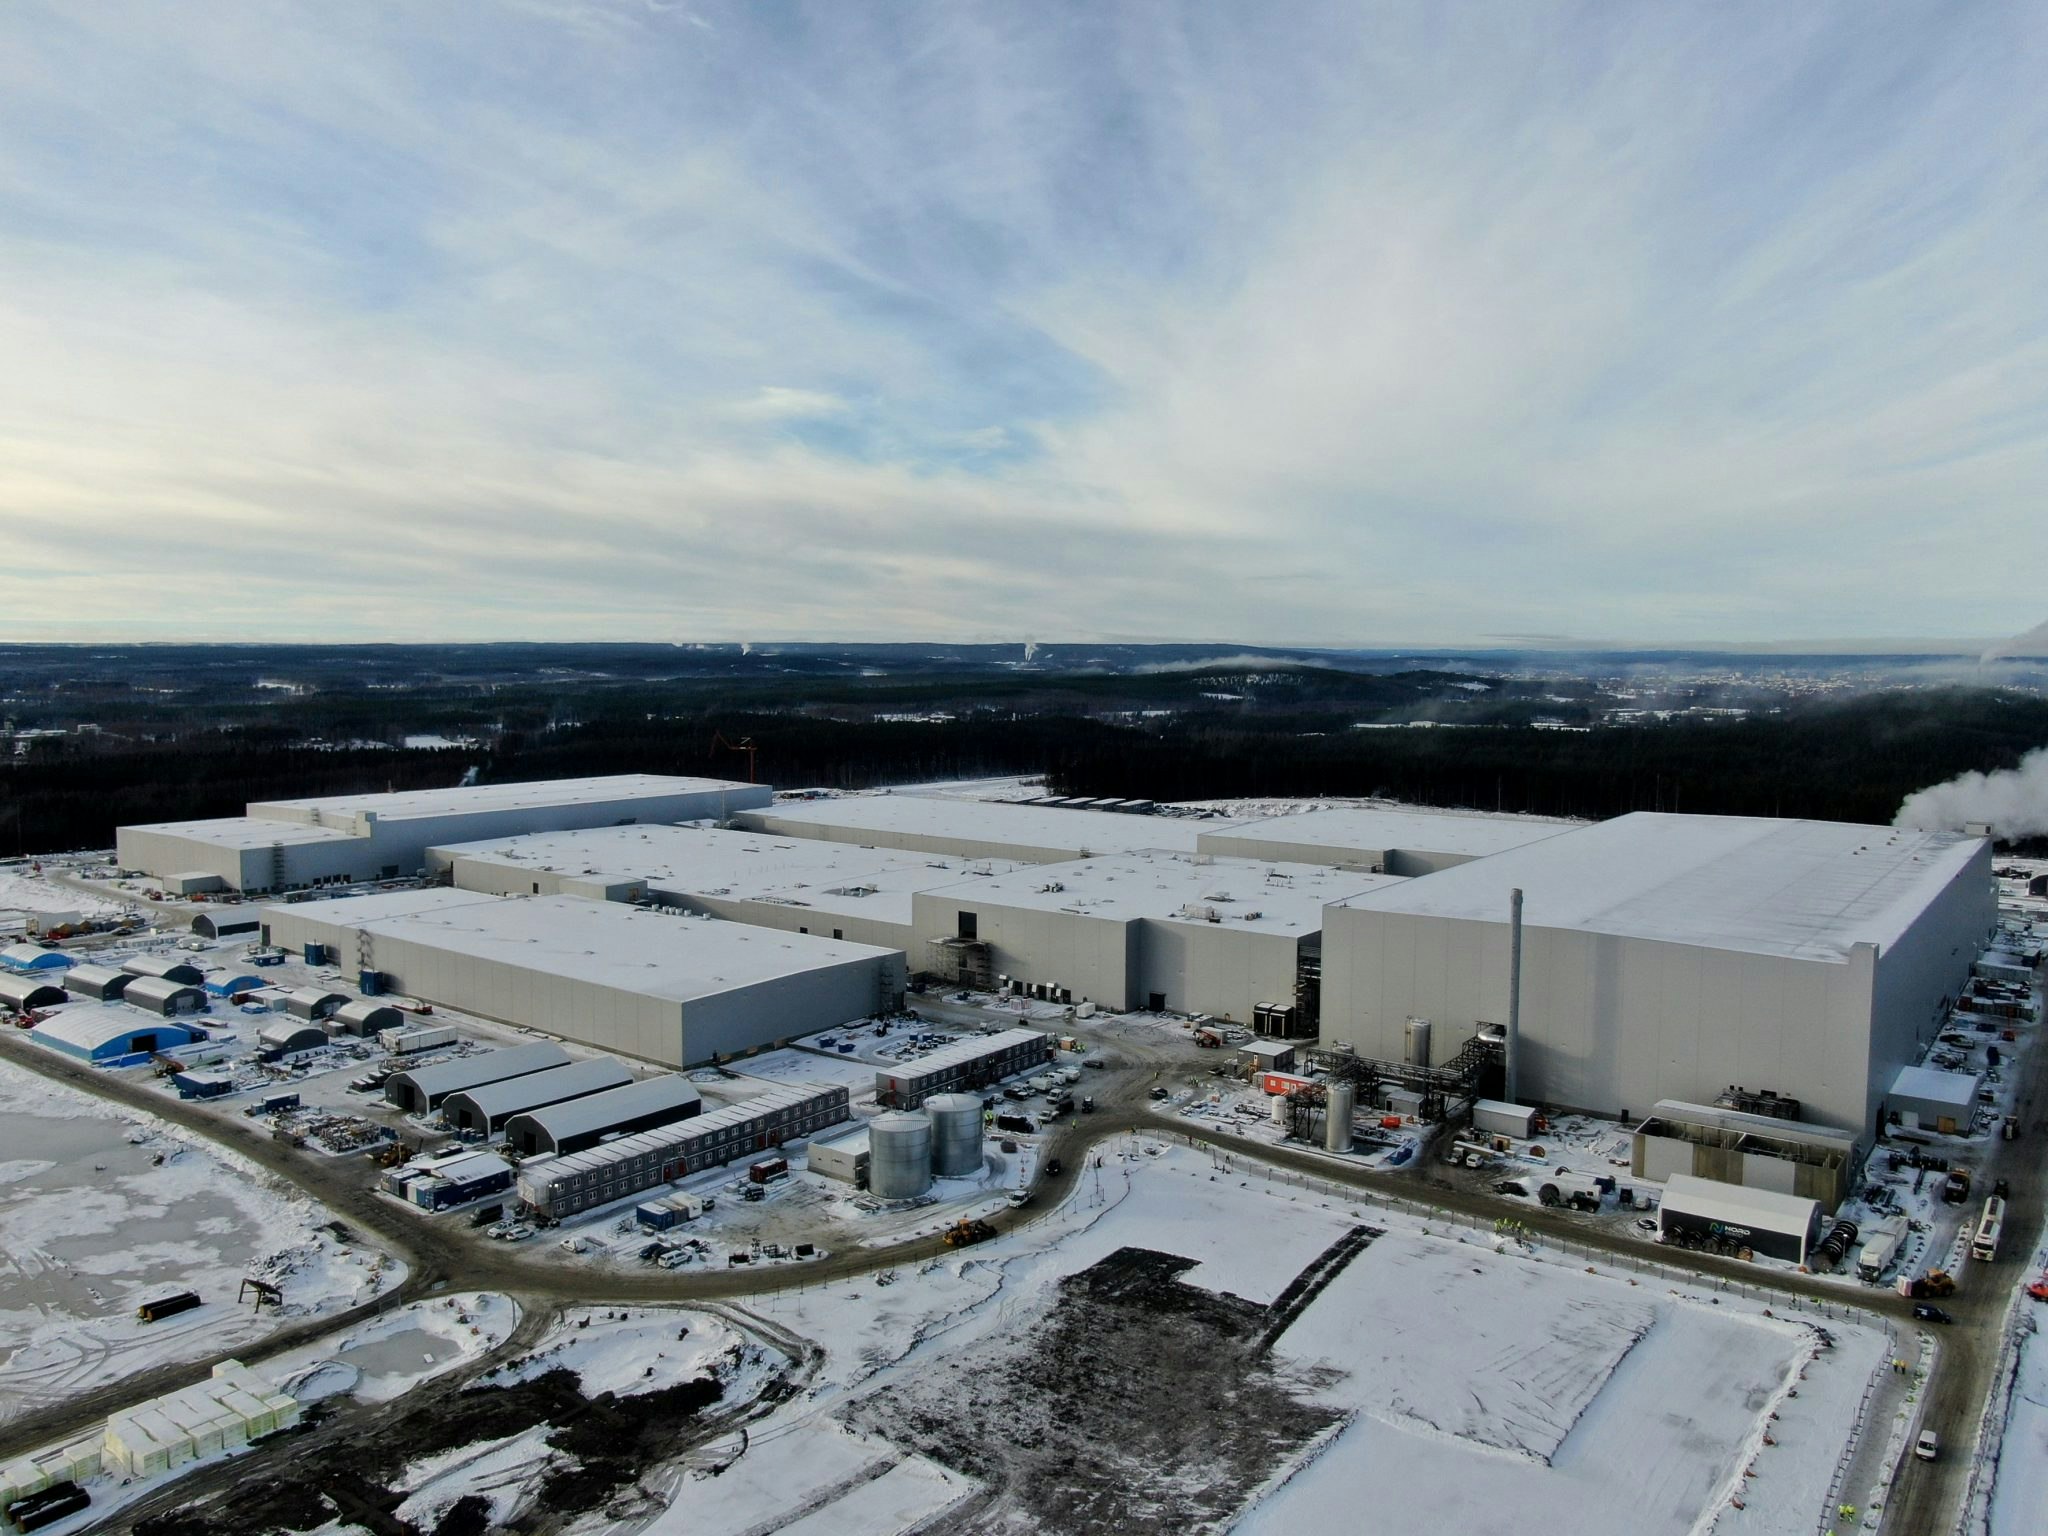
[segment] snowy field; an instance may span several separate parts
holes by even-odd
[[[1989,1536],[2040,1536],[2048,1527],[2048,1333],[2036,1326],[2022,1346],[1990,1504]]]
[[[0,1419],[45,1405],[160,1364],[210,1355],[270,1332],[280,1322],[341,1310],[400,1282],[404,1267],[357,1241],[339,1241],[327,1210],[205,1142],[0,1061],[0,1259]],[[135,1311],[143,1300],[180,1290],[196,1290],[204,1305],[154,1324],[140,1323]],[[283,1288],[285,1306],[258,1315],[235,1300],[243,1276],[267,1279]]]
[[[35,873],[35,861],[11,861],[0,864],[0,914],[16,915],[75,912],[88,916],[109,916],[123,911],[125,902],[88,890],[59,884],[44,874]]]
[[[347,1330],[277,1356],[263,1365],[266,1373],[296,1397],[308,1402],[344,1393],[364,1402],[390,1402],[432,1380],[481,1359],[508,1340],[521,1317],[517,1304],[501,1294],[471,1292],[409,1303]]]
[[[1124,1142],[1058,1213],[1031,1228],[878,1283],[874,1277],[756,1301],[762,1322],[814,1339],[827,1353],[812,1393],[778,1412],[719,1476],[685,1468],[653,1530],[812,1529],[895,1536],[961,1499],[980,1499],[975,1528],[1020,1532],[1347,1529],[1369,1507],[1393,1529],[1523,1527],[1602,1535],[1813,1531],[1867,1381],[1888,1354],[1882,1332],[1837,1324],[1831,1349],[1808,1326],[1762,1316],[1762,1306],[1598,1272],[1544,1250],[1497,1249],[1494,1240],[1232,1172],[1202,1153]],[[1144,1251],[1191,1261],[1167,1290],[1223,1318],[1221,1344],[1169,1318],[1167,1336],[1186,1331],[1195,1351],[1158,1383],[1164,1408],[1147,1409],[1147,1358],[1118,1359],[1113,1331],[1075,1334],[1092,1368],[1071,1396],[1053,1379],[1039,1423],[1025,1400],[1060,1357],[1044,1345],[1073,1330],[1075,1291]],[[1204,1462],[1246,1452],[1219,1444],[1218,1428],[1257,1402],[1304,1414],[1303,1435],[1215,1493],[1228,1509],[1202,1515]],[[1058,1437],[1099,1390],[1131,1413],[1130,1445],[1093,1437],[1071,1456]],[[1204,1372],[1230,1377],[1230,1321],[1277,1319],[1269,1363],[1211,1393]],[[1032,1435],[1045,1432],[1046,1487],[1098,1481],[1112,1503],[1080,1517],[1033,1496]],[[1297,1315],[1286,1311],[1302,1274],[1359,1232],[1367,1243]],[[1140,1417],[1169,1424],[1171,1441],[1202,1453],[1180,1469],[1140,1445]]]

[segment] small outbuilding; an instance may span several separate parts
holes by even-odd
[[[405,1015],[394,1006],[362,1000],[351,1000],[334,1012],[327,1021],[330,1028],[337,1032],[359,1037],[375,1036],[386,1030],[400,1030],[405,1026]]]
[[[1477,1132],[1526,1140],[1532,1136],[1537,1111],[1531,1107],[1488,1099],[1477,1099],[1472,1104],[1472,1127]]]
[[[1252,1039],[1239,1048],[1238,1058],[1240,1065],[1252,1072],[1275,1072],[1290,1073],[1296,1071],[1297,1053],[1295,1042],[1283,1039]]]
[[[33,1039],[67,1055],[102,1066],[120,1066],[148,1060],[154,1054],[204,1038],[202,1031],[176,1022],[155,1023],[115,1011],[67,1011],[38,1025],[30,1032]]]
[[[1681,1246],[1731,1254],[1746,1252],[1804,1265],[1822,1211],[1815,1200],[1677,1173],[1668,1181],[1659,1211],[1660,1240]]]
[[[36,944],[16,943],[0,949],[0,967],[18,974],[44,974],[69,968],[75,964],[74,959],[60,951],[45,949]]]
[[[123,1001],[163,1016],[174,1016],[202,1012],[207,1006],[206,994],[200,986],[152,976],[136,976],[122,994]]]
[[[442,1113],[453,1129],[494,1136],[516,1115],[625,1086],[633,1081],[631,1073],[615,1057],[586,1060],[450,1094],[441,1105]]]
[[[330,1043],[328,1034],[316,1024],[280,1021],[261,1030],[258,1037],[260,1049],[265,1059],[274,1059],[300,1052],[324,1048]]]
[[[81,964],[66,973],[63,984],[66,992],[72,996],[105,1001],[119,1000],[135,977],[130,972],[97,965]]]
[[[215,939],[259,932],[261,925],[258,915],[252,911],[232,913],[203,913],[193,917],[190,930],[197,936],[208,939]]]
[[[67,991],[53,981],[32,975],[0,974],[0,1004],[5,1004],[18,1013],[57,1005],[68,1001]]]
[[[307,1020],[322,1020],[333,1016],[350,1001],[348,995],[315,987],[295,990],[286,997],[286,1011],[296,1018]]]
[[[1929,1130],[1945,1134],[1967,1134],[1970,1130],[1982,1083],[1981,1074],[1948,1072],[1920,1066],[1903,1067],[1894,1079],[1886,1104],[1886,1117],[1906,1128]]]
[[[196,966],[167,954],[138,955],[124,961],[121,968],[132,976],[169,981],[197,988],[203,983],[203,972]]]
[[[229,972],[209,977],[202,983],[203,989],[213,996],[224,999],[261,990],[267,985],[262,979],[250,973]]]

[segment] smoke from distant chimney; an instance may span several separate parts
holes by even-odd
[[[1980,658],[1980,665],[2006,658],[2048,656],[2048,621],[1990,648]]]
[[[1028,639],[1024,642],[1023,653],[1023,660],[1028,663],[1033,660],[1038,649],[1037,641]]]
[[[2029,752],[2016,769],[1984,773],[1972,771],[1907,796],[1895,818],[1895,825],[1915,829],[1960,831],[1969,823],[1988,823],[1997,837],[2008,839],[2033,836],[2048,836],[2048,747]]]

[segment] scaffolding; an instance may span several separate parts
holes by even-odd
[[[1357,1087],[1359,1104],[1373,1103],[1382,1086],[1394,1086],[1420,1094],[1419,1118],[1427,1123],[1445,1120],[1450,1102],[1482,1097],[1487,1072],[1500,1066],[1504,1044],[1497,1036],[1473,1035],[1449,1061],[1437,1066],[1371,1059],[1341,1046],[1310,1048],[1306,1053],[1308,1067],[1332,1080],[1348,1082]]]
[[[987,943],[976,939],[956,937],[931,938],[927,946],[927,970],[946,984],[979,991],[994,990],[993,952]]]

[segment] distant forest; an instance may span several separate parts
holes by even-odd
[[[849,788],[1003,774],[1044,774],[1055,793],[1171,800],[1369,794],[1429,805],[1597,818],[1647,809],[1889,822],[1907,793],[1967,771],[2012,768],[2028,749],[2048,744],[2048,699],[1982,689],[1892,691],[1722,720],[1689,719],[1573,730],[1535,728],[1512,699],[1432,729],[1353,729],[1362,704],[1409,701],[1437,716],[1440,676],[1316,679],[1250,706],[1231,701],[1258,681],[1182,674],[1145,680],[1143,693],[1177,705],[1154,720],[1091,695],[1113,691],[1098,679],[1033,683],[1028,706],[1008,679],[990,686],[994,699],[947,720],[875,720],[872,696],[845,710],[812,694],[803,704],[722,698],[565,699],[526,718],[570,722],[502,730],[481,747],[431,750],[308,746],[305,728],[268,714],[262,724],[92,745],[90,737],[53,740],[0,772],[0,853],[27,853],[110,846],[118,824],[239,814],[248,800],[454,785],[472,767],[485,782],[639,771],[746,778],[747,758],[712,743],[752,741],[761,780],[782,787]],[[376,706],[357,695],[347,708],[366,717]]]

